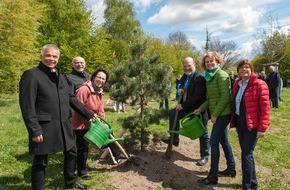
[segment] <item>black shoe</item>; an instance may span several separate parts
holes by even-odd
[[[203,157],[199,160],[198,161],[196,164],[199,166],[204,166],[208,161],[208,157]]]
[[[224,169],[226,170],[220,171],[218,173],[219,176],[228,177],[234,177],[232,178],[236,177],[236,171],[234,170]]]
[[[166,138],[168,139],[162,139],[161,141],[167,144],[171,143],[170,142],[170,138]],[[173,143],[172,144],[177,147],[179,146],[179,141],[173,140]]]
[[[214,185],[218,183],[218,177],[213,177],[207,176],[206,178],[198,180],[197,182],[200,184],[205,185]]]
[[[80,182],[75,182],[74,184],[66,188],[69,189],[74,189],[72,188],[79,189],[87,189],[90,187],[88,185],[79,183]]]
[[[92,177],[88,175],[87,175],[80,176],[81,179],[86,180],[91,180],[92,178]]]
[[[258,185],[254,184],[251,184],[251,190],[257,190],[258,189]]]

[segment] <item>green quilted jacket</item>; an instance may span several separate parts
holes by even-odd
[[[205,111],[208,107],[210,111],[211,116],[217,117],[226,115],[231,114],[231,99],[230,101],[231,95],[231,88],[229,75],[226,72],[219,68],[211,80],[206,82],[207,94],[207,98],[205,102],[200,106],[200,111]]]

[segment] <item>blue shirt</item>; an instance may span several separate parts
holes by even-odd
[[[195,71],[193,72],[189,75],[187,76],[184,84],[184,90],[187,90],[189,84],[191,80],[195,74]]]
[[[242,84],[242,80],[241,80],[238,82],[239,88],[238,92],[235,99],[235,104],[236,110],[235,112],[238,116],[240,113],[240,104],[245,90],[248,85],[249,81],[249,79],[244,83],[246,84]]]

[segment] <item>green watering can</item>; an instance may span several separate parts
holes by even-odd
[[[109,137],[113,130],[112,129],[111,125],[105,119],[100,116],[96,116],[102,121],[90,122],[90,128],[89,130],[84,136],[85,139],[93,143],[99,147],[100,149],[103,145],[104,146],[119,140],[123,140],[122,138],[118,138],[110,139]]]
[[[181,119],[180,122],[181,127],[179,131],[176,131],[170,130],[169,133],[178,134],[188,137],[192,140],[196,139],[203,135],[204,134],[206,129],[205,128],[203,125],[203,120],[201,115],[197,116],[192,113],[190,113]]]

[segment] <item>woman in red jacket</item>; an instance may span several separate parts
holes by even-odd
[[[76,98],[88,109],[94,113],[102,117],[105,117],[103,97],[103,87],[108,80],[110,74],[106,70],[102,69],[97,69],[92,75],[91,80],[84,83],[81,87],[77,89],[76,94]],[[88,156],[89,150],[89,143],[84,139],[84,135],[88,132],[89,128],[89,121],[81,115],[74,111],[71,124],[76,136],[77,154],[77,175],[84,180],[88,180],[92,178],[87,174],[87,166],[86,164]],[[109,148],[113,160],[116,165],[119,159],[123,159],[120,151],[114,143],[110,143],[108,148]]]
[[[254,71],[253,65],[247,60],[240,60],[237,65],[237,72],[239,76],[239,79],[235,81],[233,89],[233,107],[231,119],[230,127],[236,127],[237,132],[241,149],[242,169],[242,189],[244,190],[257,189],[258,185],[255,168],[255,164],[253,154],[254,149],[258,139],[264,136],[265,132],[268,127],[270,123],[270,109],[269,90],[267,84],[262,80],[258,79]]]

